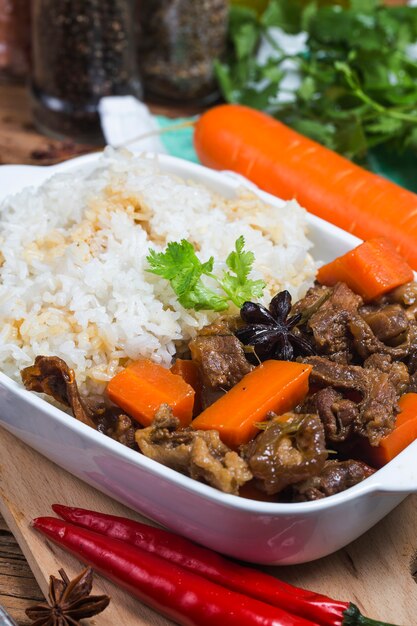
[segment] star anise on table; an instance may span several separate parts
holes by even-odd
[[[262,361],[269,359],[291,360],[298,356],[315,354],[313,347],[295,328],[301,319],[301,313],[289,317],[291,309],[291,294],[286,290],[277,294],[271,301],[268,309],[259,303],[245,302],[240,311],[241,320],[246,323],[235,332],[237,337],[244,345],[253,347],[254,354],[247,353],[247,357],[251,362]]]
[[[94,616],[102,612],[109,605],[110,599],[107,595],[95,596],[91,595],[93,579],[93,572],[91,568],[87,568],[74,579],[70,581],[64,570],[59,570],[60,579],[50,575],[50,581],[48,597],[49,603],[35,605],[27,609],[26,614],[33,622],[32,626],[81,626],[80,620]]]

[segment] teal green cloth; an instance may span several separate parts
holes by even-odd
[[[190,127],[175,129],[169,132],[165,132],[160,135],[161,140],[168,153],[174,156],[183,158],[190,161],[198,163],[199,161],[193,146],[193,128],[191,125]],[[172,119],[162,116],[157,116],[157,120],[160,128],[165,129],[182,123],[183,122],[191,121],[195,118],[178,118]]]
[[[372,150],[368,158],[372,170],[377,173],[410,190],[417,194],[417,156],[414,152],[408,151],[401,155],[397,153],[391,152],[386,148],[380,147]]]
[[[405,153],[399,157],[398,154],[391,153],[385,148],[374,148],[369,155],[369,162],[372,170],[377,173],[416,193],[417,193],[417,156],[412,152]],[[187,128],[174,129],[169,132],[162,133],[160,137],[168,153],[174,156],[180,157],[193,162],[198,163],[199,161],[193,146],[193,127],[185,127]],[[164,129],[187,121],[191,121],[196,118],[180,118],[172,119],[162,116],[158,116],[157,119],[159,126]]]

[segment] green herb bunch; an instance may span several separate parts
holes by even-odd
[[[165,252],[157,252],[151,249],[147,258],[149,265],[149,272],[168,280],[180,303],[185,309],[223,311],[229,308],[231,303],[240,308],[245,301],[261,299],[265,285],[264,280],[253,280],[249,278],[255,258],[253,252],[244,250],[245,242],[244,237],[240,236],[235,243],[235,249],[228,256],[226,260],[227,269],[219,277],[213,273],[214,257],[205,262],[200,261],[192,244],[186,240],[179,242],[169,242]],[[219,292],[214,290],[203,280],[204,276],[210,278],[213,284],[220,288]]]
[[[349,158],[364,162],[371,148],[383,145],[398,154],[407,149],[417,150],[417,63],[408,53],[409,46],[417,43],[417,7],[384,7],[376,0],[350,0],[348,7],[336,6],[319,7],[316,2],[305,3],[300,0],[270,0],[268,7],[260,17],[255,12],[243,7],[231,7],[228,58],[216,67],[218,80],[225,99],[230,102],[240,103],[269,112],[291,127]],[[270,29],[277,26],[292,34],[305,31],[307,35],[307,51],[302,54],[288,55],[279,49],[271,35]],[[294,63],[302,81],[291,102],[277,102],[277,97],[285,73],[281,64],[288,58]],[[274,57],[260,65],[255,58],[263,36],[274,46]]]

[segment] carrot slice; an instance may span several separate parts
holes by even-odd
[[[200,117],[195,126],[194,144],[202,164],[218,170],[232,170],[245,176],[266,191],[286,200],[296,199],[310,212],[364,239],[382,236],[388,237],[413,268],[417,268],[417,195],[377,175],[365,170],[332,151],[305,137],[264,113],[240,105],[228,104],[211,108]]]
[[[384,238],[376,238],[365,242],[342,256],[323,266],[318,270],[317,279],[322,284],[331,286],[340,281],[345,282],[354,291],[359,294],[367,301],[377,298],[397,287],[413,280],[414,274],[407,262],[400,256],[392,244]]]
[[[218,430],[222,441],[233,448],[246,443],[256,435],[258,431],[256,424],[266,419],[270,411],[281,414],[293,408],[303,400],[308,391],[308,378],[313,366],[294,362],[270,360],[264,362],[242,378],[242,380],[223,396],[205,410],[192,422],[192,426],[197,429],[209,430],[213,429]]]
[[[195,391],[181,376],[174,374],[166,368],[147,359],[142,359],[133,363],[110,380],[106,390],[111,401],[119,406],[142,425],[147,426],[151,424],[157,411],[161,404],[169,404],[175,416],[179,419],[182,426],[188,426],[192,418]]]
[[[194,390],[195,392],[194,406],[193,415],[197,415],[201,412],[202,404],[202,383],[199,365],[195,361],[188,359],[189,360],[181,359],[176,359],[175,363],[171,366],[170,370],[173,374],[181,376]]]
[[[382,439],[378,447],[374,447],[367,444],[364,447],[364,455],[367,461],[375,467],[381,467],[393,459],[417,438],[417,393],[407,393],[402,396],[399,401],[399,405],[401,410],[397,417],[395,428],[391,433]]]

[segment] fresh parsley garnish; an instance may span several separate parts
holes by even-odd
[[[268,6],[261,16],[251,9],[237,6],[231,8],[229,24],[229,57],[224,61],[216,64],[218,82],[226,100],[265,110],[296,130],[352,159],[372,166],[374,157],[385,152],[398,155],[408,149],[417,150],[417,60],[409,52],[417,40],[417,8],[405,6],[385,6],[377,0],[351,0],[343,6],[320,6],[318,1],[292,0],[269,0]],[[307,33],[306,52],[289,54],[278,48],[271,29],[278,27],[293,35],[302,31]],[[285,86],[282,82],[289,60],[300,76],[300,84],[293,94],[293,100],[277,99],[277,93],[285,94]],[[262,40],[267,40],[274,50],[270,57],[258,63],[257,51]]]
[[[255,258],[252,252],[244,250],[245,241],[242,235],[235,241],[235,250],[230,253],[226,260],[226,265],[230,271],[224,271],[220,277],[213,275],[214,257],[203,263],[199,259],[192,244],[186,240],[168,243],[165,252],[158,252],[150,250],[147,260],[150,267],[148,271],[168,280],[180,303],[185,309],[223,311],[229,307],[231,302],[240,308],[245,301],[258,299],[262,296],[265,285],[264,280],[253,280],[249,278]],[[215,281],[224,293],[217,293],[204,283],[203,276],[208,277]]]

